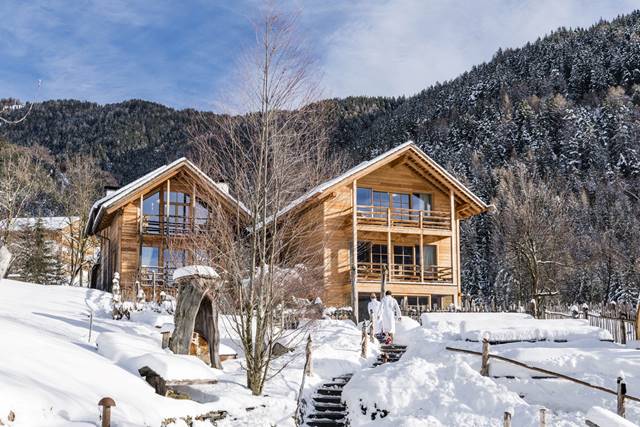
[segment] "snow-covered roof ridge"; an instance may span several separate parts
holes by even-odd
[[[422,156],[435,168],[463,192],[469,196],[475,202],[485,210],[488,206],[484,202],[469,189],[441,166],[416,145],[414,141],[410,140],[378,155],[372,159],[360,163],[342,174],[327,181],[313,188],[292,202],[277,213],[277,216],[281,216],[287,213],[301,205],[315,196],[320,194],[337,184],[345,180],[375,164],[409,147],[413,148],[418,154]],[[269,218],[265,223],[269,223],[273,218]]]
[[[160,167],[150,172],[122,187],[96,201],[92,206],[86,228],[86,232],[90,234],[94,233],[102,215],[104,209],[109,207],[129,196],[141,187],[168,171],[182,165],[187,165],[197,173],[202,178],[233,204],[239,206],[242,211],[247,215],[248,209],[239,201],[232,196],[223,188],[186,157],[182,157],[166,165]]]
[[[51,216],[47,217],[21,217],[10,220],[9,225],[9,231],[20,231],[25,229],[25,228],[34,226],[39,219],[42,223],[44,228],[48,230],[60,230],[65,228],[74,222],[78,221],[80,217],[74,216]],[[0,221],[0,227],[4,228],[6,225],[8,220],[4,220]]]

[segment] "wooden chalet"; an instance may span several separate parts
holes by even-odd
[[[207,201],[213,195],[220,200],[221,206],[240,211],[243,216],[248,215],[245,207],[233,198],[225,184],[216,183],[189,160],[182,158],[157,169],[121,188],[109,193],[93,205],[86,228],[87,234],[98,236],[100,243],[100,257],[91,274],[91,287],[111,291],[115,272],[119,273],[122,292],[125,298],[131,300],[135,298],[135,284],[139,282],[149,299],[161,291],[174,292],[172,276],[175,269],[185,265],[199,263],[198,258],[203,256],[189,246],[187,237],[211,229],[213,220],[211,210],[197,194],[207,194]]]
[[[286,208],[281,214],[299,213],[309,218],[322,218],[324,262],[323,288],[325,304],[333,306],[351,306],[352,292],[357,298],[361,319],[366,311],[366,306],[372,292],[380,293],[383,274],[386,288],[407,308],[412,306],[421,310],[445,309],[451,304],[459,304],[461,296],[460,279],[460,252],[459,227],[460,221],[488,210],[487,205],[413,143],[408,142],[386,152],[313,189]]]

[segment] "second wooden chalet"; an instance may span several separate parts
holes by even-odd
[[[460,221],[488,210],[486,204],[411,141],[386,152],[313,189],[284,210],[282,214],[299,212],[312,218],[323,218],[324,251],[323,282],[325,304],[333,306],[348,306],[352,304],[352,295],[356,295],[361,319],[366,311],[366,306],[372,292],[380,293],[383,274],[387,287],[402,304],[420,309],[445,309],[451,304],[459,304],[461,295],[460,270]]]
[[[206,232],[212,228],[212,210],[203,200],[217,199],[221,206],[238,211],[243,217],[248,215],[245,207],[231,196],[226,185],[214,181],[189,160],[182,158],[149,173],[121,188],[109,193],[93,205],[86,228],[88,234],[97,236],[100,242],[100,254],[98,262],[92,271],[91,286],[110,292],[115,273],[120,274],[120,284],[126,299],[135,299],[134,283],[138,282],[150,298],[155,290],[171,289],[172,274],[175,269],[185,265],[204,262],[196,258],[201,257],[186,238],[193,237],[193,233]]]

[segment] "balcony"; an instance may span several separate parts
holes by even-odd
[[[357,225],[364,225],[382,226],[393,227],[403,227],[417,229],[428,229],[451,230],[451,218],[449,212],[429,210],[423,210],[399,208],[393,208],[381,206],[368,206],[358,205],[356,213]]]
[[[392,264],[388,266],[389,272],[388,282],[408,282],[419,283],[424,282],[449,284],[453,284],[453,275],[451,267],[434,266],[427,266],[423,268],[421,265],[409,264]],[[387,264],[381,263],[373,263],[359,262],[357,266],[357,278],[363,280],[380,280]]]
[[[174,236],[185,235],[193,233],[203,233],[213,230],[213,225],[208,218],[192,218],[181,216],[171,216],[167,217],[158,215],[143,215],[142,220],[142,233],[152,235],[169,235]]]

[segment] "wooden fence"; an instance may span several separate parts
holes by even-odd
[[[622,344],[626,344],[629,341],[637,339],[637,330],[635,314],[627,310],[615,312],[616,311],[604,311],[610,315],[600,313],[595,313],[584,307],[579,315],[575,310],[571,313],[565,312],[544,310],[544,319],[575,319],[579,318],[588,320],[590,325],[606,330],[611,333],[614,342]]]

